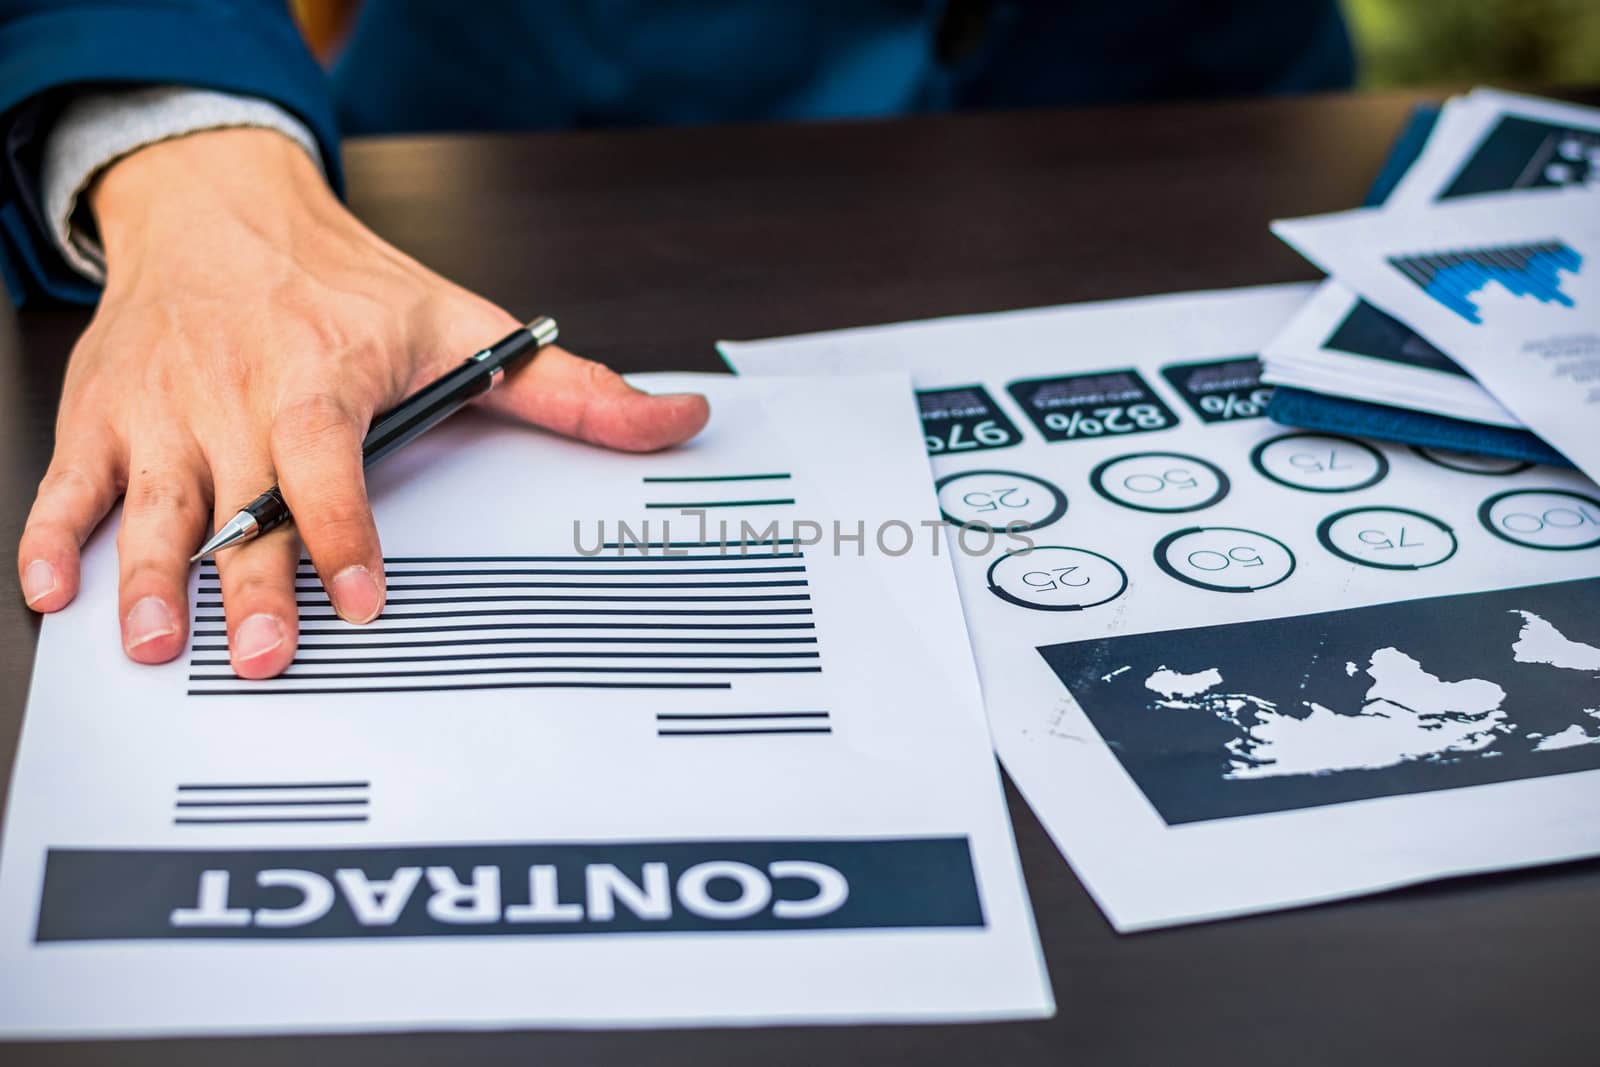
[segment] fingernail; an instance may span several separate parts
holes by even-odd
[[[154,640],[174,634],[178,628],[171,611],[159,597],[147,596],[137,602],[128,614],[126,622],[127,646],[130,650]]]
[[[22,577],[22,588],[26,601],[30,606],[55,591],[57,587],[55,570],[47,561],[35,560],[28,564]]]
[[[330,583],[330,595],[336,609],[343,618],[352,623],[366,623],[377,617],[382,607],[382,596],[375,580],[365,566],[353,565],[335,574]]]
[[[281,646],[286,639],[286,631],[280,620],[274,616],[266,614],[255,614],[244,619],[236,629],[232,645],[235,662],[246,662],[267,654]]]

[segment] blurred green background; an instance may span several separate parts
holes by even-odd
[[[1532,88],[1561,85],[1600,84],[1600,0],[1343,0],[1360,59],[1359,85],[1366,88],[1492,84]]]

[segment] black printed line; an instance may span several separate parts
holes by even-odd
[[[606,562],[627,564],[631,567],[606,566],[598,569],[581,566],[434,568],[418,569],[388,567],[385,572],[394,577],[471,577],[573,575],[599,582],[616,575],[645,575],[666,574],[713,575],[723,573],[758,573],[781,568],[764,565],[770,562],[790,570],[804,570],[804,555],[798,551],[775,554],[695,556],[601,556]],[[321,577],[313,568],[300,568],[294,574],[295,580],[302,583],[320,583]],[[219,582],[221,574],[214,570],[202,570],[198,576],[202,582]],[[760,564],[764,566],[728,569],[717,564]],[[696,563],[713,564],[696,567]]]
[[[479,623],[434,625],[418,627],[377,627],[360,629],[353,627],[322,628],[308,627],[301,630],[301,635],[344,636],[358,639],[397,633],[412,633],[499,630],[549,630],[570,632],[589,630],[608,630],[650,631],[657,630],[780,631],[815,630],[815,623],[524,623]],[[196,639],[204,637],[226,637],[226,629],[196,629],[193,635]],[[574,640],[584,640],[583,635],[574,633]],[[653,638],[640,637],[640,641],[654,642]]]
[[[653,667],[581,666],[567,667],[516,667],[444,668],[432,670],[402,671],[309,672],[292,669],[278,677],[293,680],[344,680],[518,674],[712,674],[718,675],[767,673],[773,674],[821,673],[821,666],[767,667]],[[237,676],[229,673],[191,673],[188,677],[189,682],[222,681],[238,681]],[[295,666],[309,666],[303,662]]]
[[[658,736],[670,737],[723,736],[799,734],[831,734],[831,727],[755,727],[747,729],[725,728],[697,729],[667,729],[658,731]]]
[[[793,476],[788,473],[762,473],[758,474],[699,476],[646,476],[641,479],[645,483],[690,483],[781,480],[788,480]]]
[[[502,587],[538,589],[649,590],[801,587],[808,584],[805,579],[786,579],[782,580],[746,580],[723,582],[568,582],[493,583],[486,586],[462,586],[466,588],[491,588]],[[549,599],[543,596],[507,595],[482,597],[474,596],[452,596],[406,600],[389,600],[388,603],[508,602]],[[636,600],[674,600],[683,598],[669,595],[660,597],[634,596],[613,599]],[[311,601],[313,606],[327,603],[326,596],[320,596]],[[212,607],[221,606],[219,602],[202,602],[203,606]],[[597,597],[586,597],[583,599],[604,599]]]
[[[750,631],[779,630],[815,630],[815,623],[710,623],[692,622],[648,623],[620,622],[615,623],[541,622],[509,624],[483,624],[472,627],[479,629],[524,629],[573,631],[588,630],[727,630]],[[326,633],[358,633],[375,634],[398,632],[398,628],[378,627],[330,629]]]
[[[702,509],[740,507],[785,506],[793,505],[797,502],[792,498],[775,498],[771,499],[715,501],[685,502],[646,502],[644,506],[648,509]]]
[[[807,584],[806,579],[783,579],[779,580],[761,580],[670,582],[620,582],[598,581],[558,582],[535,582],[517,583],[515,587],[530,589],[585,589],[608,590],[633,589],[650,590],[685,589],[723,589],[803,586]],[[474,598],[438,598],[444,600]],[[504,597],[499,599],[520,599],[516,597]]]
[[[756,603],[760,601],[789,600],[810,600],[812,593],[753,593],[749,595],[716,595],[712,597],[598,597],[589,594],[582,597],[556,597],[539,593],[526,593],[520,597],[417,597],[410,600],[389,600],[386,606],[434,605],[438,603],[527,603],[532,600],[547,603]],[[196,600],[194,608],[221,608],[222,600]],[[486,609],[471,614],[521,614],[516,611],[497,611]],[[805,582],[764,582],[769,585],[805,585]],[[309,606],[326,606],[327,600],[319,600]]]
[[[625,555],[609,556],[581,553],[570,556],[528,556],[506,555],[474,556],[385,557],[384,564],[445,564],[454,563],[477,564],[566,562],[604,562],[626,560]],[[718,560],[726,557],[720,555],[699,557],[703,560]],[[669,557],[675,561],[693,561],[695,557],[675,557]],[[711,542],[697,547],[716,547],[719,543]],[[797,550],[788,554],[792,556],[802,556],[803,552]],[[601,547],[616,548],[616,544],[606,543]],[[301,561],[301,567],[309,566],[306,561]],[[794,544],[793,539],[781,543]]]
[[[413,619],[482,616],[486,617],[609,614],[715,615],[780,614],[784,612],[759,609],[733,609],[718,607],[686,608],[646,608],[580,609],[561,608],[471,609],[449,609],[420,612],[384,613],[382,621]],[[783,603],[808,602],[811,598],[809,593],[768,595],[651,598],[645,597],[536,597],[529,600],[585,603],[598,602],[613,602],[639,604],[728,603]],[[225,614],[203,614],[196,612],[195,622],[224,622]],[[302,614],[300,618],[339,618],[336,614],[330,613],[322,616]],[[801,613],[810,613],[810,609],[800,609]]]
[[[760,637],[756,638],[690,637],[633,638],[597,637],[512,638],[508,637],[387,642],[379,641],[365,641],[300,644],[300,651],[350,651],[389,648],[424,648],[505,644],[620,644],[674,645],[817,644],[816,637]],[[475,627],[410,628],[387,631],[391,633],[413,633],[469,630]],[[192,652],[226,652],[228,647],[224,644],[194,644]],[[348,630],[302,630],[302,636],[347,635]]]
[[[583,565],[594,563],[641,562],[637,558],[618,554],[582,551],[569,555],[503,555],[479,556],[387,557],[383,561],[385,565],[405,568],[424,566],[449,567],[438,572],[444,574],[477,573],[501,573],[505,564],[560,564]],[[730,557],[720,552],[715,554],[657,556],[663,563],[726,562]],[[804,558],[804,550],[796,548],[760,558]],[[315,567],[309,560],[301,560],[297,567],[297,573],[316,574]],[[202,572],[218,573],[215,564],[208,559],[201,564]],[[601,548],[617,548],[618,543],[602,542]],[[773,545],[775,541],[750,542],[750,544]],[[706,542],[706,547],[719,547],[721,542]],[[407,569],[405,573],[429,573]],[[745,543],[729,541],[730,547]],[[630,548],[637,542],[624,542]],[[652,547],[665,547],[658,542]],[[783,543],[793,544],[792,538]]]
[[[597,584],[614,575],[639,576],[705,575],[779,573],[803,572],[806,568],[804,564],[786,564],[773,566],[719,567],[689,567],[667,566],[670,561],[662,560],[662,566],[642,568],[609,568],[604,572],[592,575]],[[590,578],[592,573],[570,568],[517,568],[473,572],[472,576],[522,575],[534,576],[549,575],[575,575]],[[406,578],[414,576],[427,576],[424,572],[402,571],[389,571],[391,577]],[[444,576],[468,576],[458,572],[443,572]],[[742,562],[735,558],[725,562]]]
[[[454,595],[435,597],[386,598],[386,606],[412,606],[458,604],[526,603],[532,601],[550,601],[562,598],[539,595]],[[746,588],[807,587],[808,581],[792,580],[752,582],[700,583],[685,583],[674,585],[650,585],[626,583],[617,583],[603,587],[609,589],[644,588],[656,589],[679,588]],[[586,600],[597,602],[692,602],[724,598],[695,595],[669,595],[648,597],[587,595],[573,599],[579,602]],[[744,600],[793,598],[793,595],[772,594],[740,597]],[[579,584],[550,586],[564,588],[585,588]],[[203,605],[210,607],[221,607],[220,601]],[[320,606],[328,602],[324,599],[309,606]]]
[[[658,713],[655,717],[658,722],[673,721],[731,720],[802,719],[828,719],[830,713],[825,711],[807,712],[765,712],[743,713],[738,712],[696,713]]]
[[[283,799],[271,800],[176,801],[175,807],[182,809],[240,808],[253,808],[334,807],[359,807],[368,805],[367,799],[314,799],[304,800]]]
[[[675,644],[817,644],[817,638],[813,636],[741,637],[706,636],[702,637],[659,637],[646,635],[625,637],[572,635],[559,637],[531,637],[479,638],[463,640],[438,640],[426,642],[379,642],[360,640],[354,642],[321,644],[301,644],[302,649],[321,649],[442,646],[453,644],[633,644],[652,645]],[[396,628],[384,631],[374,631],[373,635],[393,633],[458,632],[486,629],[492,630],[515,629],[522,627],[453,625],[436,627]],[[695,629],[782,630],[815,630],[812,624],[786,624],[770,627],[745,626],[727,627],[691,627]],[[323,636],[350,635],[349,629],[307,629],[301,631],[302,636]]]
[[[737,562],[751,557],[727,554],[638,556],[630,556],[618,553],[570,556],[499,557],[464,559],[462,563],[486,563],[531,564],[540,563],[582,565],[592,563],[623,563],[660,562],[664,564]],[[433,576],[522,573],[524,568],[492,566],[471,567],[465,566],[425,570],[408,569],[418,564],[449,563],[449,559],[433,560],[386,560],[386,566],[396,566],[402,569],[389,571],[394,574]],[[797,550],[778,553],[762,553],[758,559],[804,559],[804,552]],[[298,575],[315,575],[314,567],[302,566],[297,571]],[[601,573],[615,570],[610,567],[603,567]]]
[[[572,575],[592,579],[584,584],[613,584],[605,580],[615,575],[630,576],[674,576],[678,575],[703,576],[805,572],[807,567],[803,564],[772,566],[725,567],[709,568],[681,567],[616,568],[594,576],[579,570],[556,568],[523,568],[512,570],[478,572],[475,577],[503,575],[552,576]],[[390,571],[389,576],[396,579],[411,578],[416,572]],[[495,582],[486,584],[501,585],[520,583]],[[297,576],[297,580],[309,582],[310,579]],[[531,583],[529,587],[539,587]]]
[[[397,566],[388,573],[398,576],[442,577],[534,573],[545,572],[517,567],[483,566],[459,566],[430,569],[407,569],[411,566],[458,563],[467,564],[530,564],[645,563],[680,564],[701,562],[716,563],[794,559],[804,559],[806,554],[798,549],[782,552],[741,553],[733,554],[723,553],[699,555],[664,552],[656,557],[647,554],[629,555],[625,553],[567,556],[439,557],[404,557],[385,560],[386,568]],[[207,560],[200,565],[199,574],[202,581],[218,581],[220,576],[214,564]],[[296,569],[296,578],[307,579],[319,577],[314,567],[303,561]],[[616,568],[604,567],[595,573],[617,573]],[[601,548],[619,548],[618,543],[606,543]],[[739,543],[729,542],[729,547],[738,547]],[[712,542],[709,546],[718,547],[720,543]],[[650,547],[665,547],[657,544]]]
[[[804,577],[787,577],[778,581],[699,582],[496,582],[486,585],[462,585],[462,589],[495,589],[500,586],[509,589],[779,589],[793,585],[806,585]],[[460,600],[478,600],[478,597],[438,597],[437,601]],[[485,600],[525,600],[525,597],[489,597]],[[412,601],[393,600],[388,603],[431,603],[426,600]]]
[[[409,575],[391,571],[387,577],[394,580],[386,587],[390,592],[456,589],[537,588],[697,588],[702,583],[665,583],[659,584],[610,582],[603,579],[578,583],[552,583],[515,580],[458,582],[403,582]],[[761,574],[805,573],[806,566],[728,568],[712,570],[695,570],[686,568],[626,570],[611,573],[631,576],[673,576],[682,575],[705,576]],[[322,585],[305,580],[294,588],[297,594],[319,594],[318,601],[326,603]],[[539,571],[529,570],[519,574],[572,575],[582,572],[551,570]],[[201,593],[221,593],[220,587],[202,587],[196,590]],[[767,584],[739,582],[738,584]]]
[[[778,631],[815,630],[815,623],[686,623],[492,623],[432,625],[419,627],[375,627],[367,628],[343,627],[325,628],[305,627],[300,633],[328,636],[342,635],[354,638],[372,637],[395,633],[502,630],[532,630],[569,632],[579,639],[583,636],[579,631],[598,630],[654,631],[659,630],[682,631]],[[226,636],[226,629],[198,629],[193,633],[196,638]]]
[[[652,548],[675,549],[717,548],[725,552],[728,547],[742,548],[753,547],[762,548],[798,544],[797,540],[792,538],[784,539],[775,539],[687,542],[603,542],[600,547],[604,549],[648,549]]]
[[[185,783],[177,785],[177,790],[181,792],[194,791],[246,791],[364,789],[370,786],[369,781],[337,781],[331,782],[288,783],[279,782],[269,783]]]
[[[610,617],[641,616],[682,617],[689,616],[736,617],[808,616],[814,612],[809,608],[741,609],[706,608],[638,609],[627,608],[611,609],[583,609],[549,608],[545,609],[525,609],[515,613],[524,616],[587,616]],[[421,618],[477,616],[491,613],[467,610],[452,612],[399,613],[382,616],[385,620]],[[320,614],[300,613],[300,621],[332,621],[341,618],[332,611]],[[195,622],[222,622],[226,616],[219,615],[197,616]],[[579,627],[585,624],[573,623]]]
[[[577,659],[582,658],[625,659],[818,659],[820,654],[814,651],[770,652],[680,652],[658,651],[526,651],[522,652],[499,652],[457,653],[411,656],[368,656],[295,658],[291,666],[335,664],[390,663],[516,659]],[[190,667],[229,666],[231,660],[224,658],[197,658],[190,661]]]
[[[187,696],[254,696],[368,694],[552,688],[567,689],[614,689],[637,690],[662,689],[732,689],[730,682],[693,682],[671,683],[635,682],[504,682],[405,686],[343,687],[256,688],[253,682],[247,687],[227,689],[188,689]]]
[[[707,576],[757,574],[805,573],[805,565],[786,565],[708,569],[676,568],[620,569],[611,571],[606,575],[641,576]],[[515,580],[470,582],[403,582],[417,572],[391,572],[387,576],[392,580],[387,587],[389,592],[446,589],[540,588],[552,587],[551,583],[528,582]],[[581,571],[550,569],[521,569],[513,571],[478,572],[473,576],[514,575],[538,576],[583,575]],[[297,577],[296,593],[322,593],[323,586],[309,577]],[[613,583],[602,580],[577,584],[583,587],[613,588],[633,588],[643,583]],[[221,594],[220,584],[205,584],[208,580],[204,576],[196,592],[204,594]],[[437,572],[443,576],[458,577],[450,572]],[[327,597],[321,596],[318,601],[325,603]],[[681,587],[675,583],[666,587]],[[558,584],[553,587],[570,587]]]
[[[635,558],[622,553],[607,555],[580,551],[577,555],[516,555],[396,557],[384,557],[385,566],[467,564],[489,565],[507,563],[574,563],[630,561]],[[725,549],[752,547],[766,548],[797,545],[795,538],[689,542],[601,542],[601,549],[641,549],[648,548],[677,549],[718,548],[719,554],[700,556],[662,556],[673,561],[711,561],[728,559]],[[202,576],[216,577],[218,570],[215,561],[209,558],[199,564]],[[803,557],[804,552],[798,548],[783,553],[763,554],[761,558],[780,558]],[[297,571],[314,573],[315,569],[309,560],[301,559],[297,565]]]
[[[174,817],[174,825],[222,825],[245,824],[292,824],[315,823],[365,823],[369,818],[365,815],[358,816],[320,816],[286,817],[269,816],[259,817],[194,817],[190,816]]]

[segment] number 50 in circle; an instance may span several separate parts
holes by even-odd
[[[1061,546],[1040,546],[1006,554],[992,563],[987,576],[990,591],[1003,600],[1021,607],[1047,611],[1077,611],[1098,606],[1116,599],[1127,589],[1127,573],[1113,560],[1090,550]]]
[[[1197,511],[1214,505],[1228,495],[1230,484],[1227,475],[1216,465],[1199,457],[1175,452],[1136,452],[1113,457],[1100,463],[1090,473],[1090,485],[1103,497],[1121,506],[1144,512],[1167,513]]]
[[[1211,591],[1227,593],[1249,593],[1272,587],[1286,580],[1294,572],[1296,561],[1293,552],[1278,539],[1256,531],[1229,527],[1191,527],[1171,533],[1158,542],[1153,551],[1155,561],[1164,573],[1186,584]]]

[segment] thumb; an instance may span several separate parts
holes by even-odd
[[[513,373],[485,399],[486,406],[557,433],[613,449],[634,452],[657,451],[687,441],[703,429],[709,418],[709,404],[703,395],[688,393],[653,395],[635,388],[614,371],[597,362],[584,359],[553,345],[541,350],[530,363]]]

